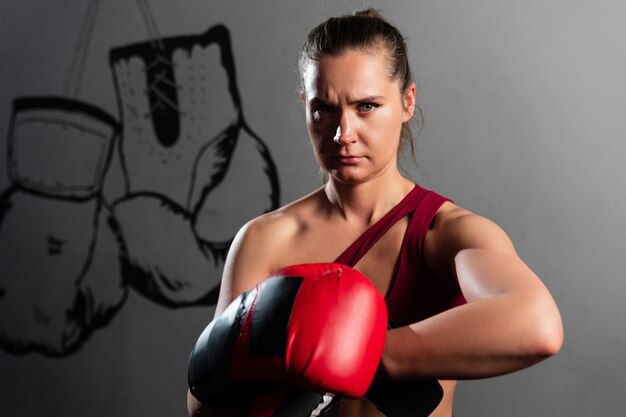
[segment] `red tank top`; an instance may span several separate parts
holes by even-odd
[[[443,203],[450,200],[422,187],[416,185],[405,197],[405,198],[372,226],[338,257],[335,261],[352,267],[362,258],[382,235],[400,219],[409,216],[409,223],[404,236],[399,255],[388,291],[385,297],[390,319],[399,327],[419,321],[456,306],[466,303],[457,282],[438,277],[427,265],[423,256],[423,241],[435,215]]]

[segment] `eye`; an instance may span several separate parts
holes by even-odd
[[[363,103],[360,103],[358,106],[359,111],[363,112],[364,113],[369,113],[373,111],[377,108],[379,107],[379,105],[375,103],[367,102]]]
[[[313,107],[313,112],[320,115],[333,113],[332,112],[332,107],[328,105],[324,104],[318,104]]]

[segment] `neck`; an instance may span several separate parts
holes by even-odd
[[[381,178],[357,184],[344,184],[331,177],[325,187],[325,193],[332,208],[331,210],[337,212],[348,221],[362,223],[370,225],[377,221],[403,199],[413,187],[414,183],[405,178],[399,172],[394,177],[385,179]]]

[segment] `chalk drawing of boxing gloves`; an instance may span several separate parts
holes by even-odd
[[[237,86],[229,33],[225,26],[218,25],[199,35],[165,38],[113,49],[110,58],[122,120],[121,158],[127,181],[127,194],[114,203],[114,215],[124,249],[127,278],[135,289],[162,305],[174,307],[215,302],[223,265],[224,255],[237,229],[250,218],[277,207],[279,198],[278,181],[274,164],[266,146],[245,123]]]
[[[110,264],[105,275],[89,275],[96,250],[108,250],[97,239],[99,234],[110,241],[114,235],[101,224],[106,215],[103,210],[100,192],[103,177],[111,158],[111,144],[118,128],[117,121],[100,109],[88,104],[60,97],[26,97],[15,100],[8,143],[8,169],[12,186],[0,197],[0,347],[16,355],[34,351],[49,355],[67,355],[78,349],[94,329],[109,321],[125,300],[127,289],[122,285],[119,271]],[[108,249],[118,254],[117,245],[113,242]]]

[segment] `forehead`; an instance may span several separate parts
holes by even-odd
[[[390,88],[397,90],[397,82],[389,78],[386,54],[380,48],[369,51],[349,50],[337,56],[325,55],[321,57],[316,61],[308,61],[303,70],[303,84],[307,97],[313,97],[326,98],[335,94],[352,96],[357,95],[380,95]]]

